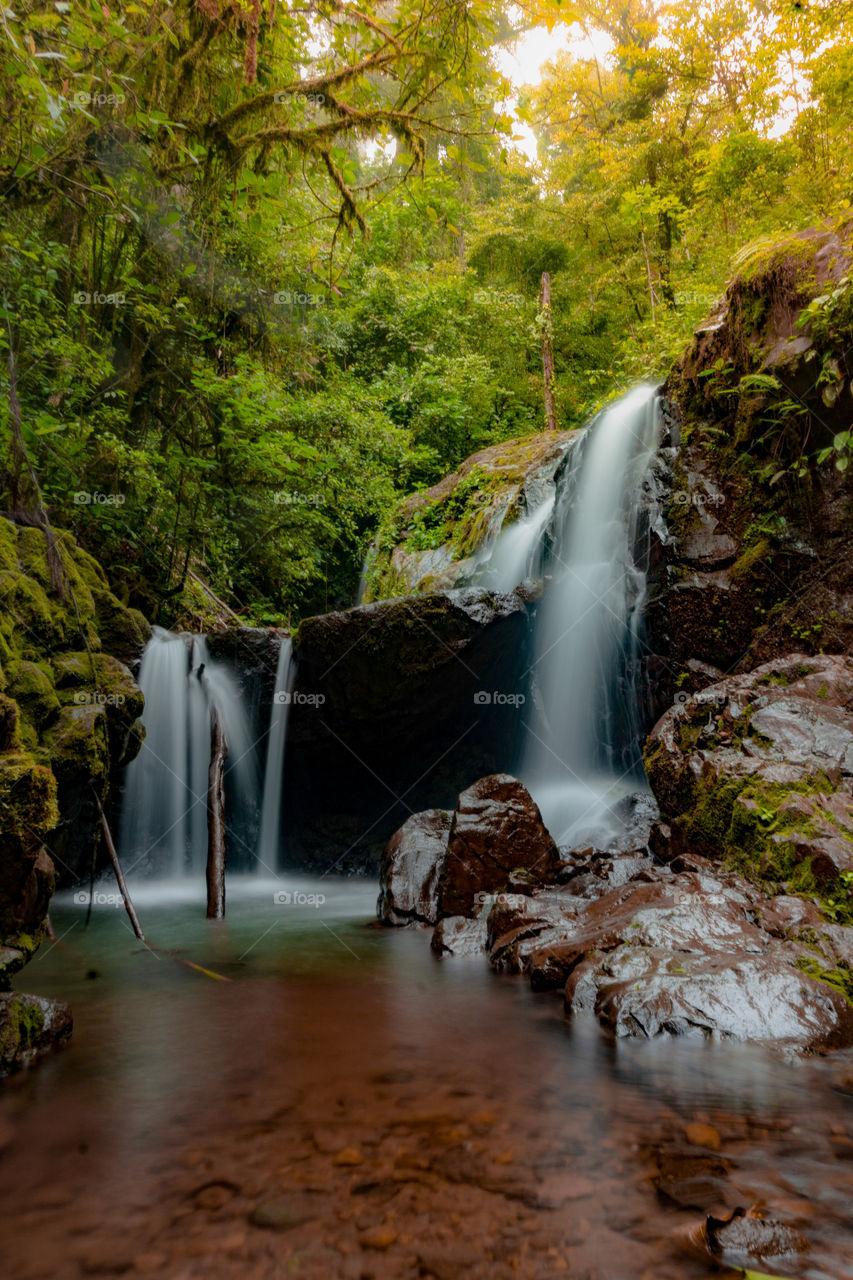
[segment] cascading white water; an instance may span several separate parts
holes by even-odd
[[[219,707],[229,747],[226,768],[226,796],[231,796],[231,806],[254,802],[258,790],[256,758],[249,725],[237,683],[224,665],[211,659],[204,636],[174,635],[156,626],[142,658],[138,682],[146,698],[142,720],[146,734],[138,754],[127,770],[120,820],[120,850],[127,875],[140,870],[166,879],[201,873],[205,865],[207,842],[207,799],[211,704]]]
[[[637,726],[635,701],[626,672],[636,651],[646,578],[632,560],[639,486],[656,448],[658,415],[656,389],[642,385],[602,412],[574,447],[571,470],[555,512],[553,546],[537,629],[534,674],[540,716],[529,719],[520,773],[540,807],[546,823],[560,844],[588,842],[605,844],[624,829],[618,804],[625,795],[646,785],[636,751]]]
[[[137,756],[128,769],[120,822],[120,845],[126,873],[131,873],[137,865],[155,865],[165,874],[178,874],[182,871],[187,839],[188,809],[193,797],[188,778],[187,732],[189,655],[186,639],[156,627],[142,657],[138,681],[145,698],[143,720],[145,739]]]
[[[270,720],[258,846],[258,871],[276,872],[281,832],[285,748],[288,713],[295,671],[292,650],[292,639],[288,636],[282,640],[279,651]]]
[[[490,551],[488,558],[480,568],[474,579],[475,583],[495,591],[509,592],[515,589],[525,578],[539,576],[539,567],[541,562],[544,532],[553,513],[555,504],[555,495],[553,491],[540,505],[511,524],[504,527]]]

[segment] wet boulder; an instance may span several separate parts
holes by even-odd
[[[646,753],[647,774],[661,809],[662,821],[652,833],[652,848],[663,861],[688,849],[739,868],[757,879],[787,885],[792,892],[847,895],[846,880],[853,869],[853,660],[842,656],[793,654],[746,674],[729,677],[675,704],[661,719],[648,739]]]
[[[435,923],[438,919],[438,879],[446,856],[452,818],[450,811],[434,809],[412,815],[391,838],[385,849],[380,870],[380,895],[377,910],[378,917],[384,924]]]
[[[470,956],[484,953],[487,942],[487,927],[484,919],[469,919],[465,917],[447,917],[440,921],[433,932],[430,948],[438,955]]]
[[[505,773],[484,777],[460,794],[453,812],[432,809],[411,816],[386,844],[380,872],[381,890],[377,909],[380,920],[387,924],[435,923],[449,917],[485,919],[496,895],[502,897],[518,880],[531,888],[553,878],[560,856],[535,803],[521,781]]]
[[[522,870],[535,881],[550,882],[561,861],[557,846],[544,824],[538,807],[525,786],[510,774],[497,774],[480,779],[459,796],[453,817],[447,852],[439,879],[438,896],[440,915],[478,915],[488,895],[503,889],[514,872]]]
[[[853,1008],[837,988],[812,978],[776,954],[754,955],[699,952],[682,954],[654,947],[620,948],[602,955],[591,955],[574,969],[565,988],[566,1010],[573,1014],[593,1011],[601,1024],[617,1037],[654,1037],[662,1034],[771,1043],[784,1050],[799,1052],[829,1050],[850,1044],[853,1039]]]

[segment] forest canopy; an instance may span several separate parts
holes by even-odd
[[[276,0],[183,0],[143,3],[24,2],[2,8],[0,191],[3,507],[11,515],[33,508],[35,476],[51,520],[102,559],[124,599],[166,624],[204,623],[212,591],[248,622],[280,622],[353,601],[364,551],[384,514],[400,495],[433,483],[478,447],[543,428],[541,275],[550,273],[557,424],[572,427],[633,379],[661,377],[698,322],[712,310],[743,249],[809,226],[848,219],[853,198],[853,5],[839,0],[602,0],[598,3],[505,5],[488,0],[284,5]],[[555,48],[536,85],[509,80],[502,55],[526,30],[549,29]]]

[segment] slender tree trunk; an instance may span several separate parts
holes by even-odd
[[[106,848],[112,864],[117,883],[123,899],[125,907],[135,934],[140,941],[145,942],[145,937],[130,897],[100,798],[93,788],[93,793],[98,811]]]
[[[557,427],[554,397],[554,368],[552,344],[551,283],[549,272],[544,272],[541,277],[540,308],[542,331],[543,363],[543,378],[545,421],[546,430],[555,431]]]
[[[224,768],[227,755],[227,742],[221,717],[216,706],[211,706],[211,755],[208,774],[208,831],[207,884],[207,918],[220,919],[225,917],[225,866],[226,860],[224,774]]]

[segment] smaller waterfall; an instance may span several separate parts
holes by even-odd
[[[217,705],[224,723],[228,747],[225,781],[230,838],[239,846],[243,841],[238,833],[250,825],[258,791],[257,760],[249,723],[237,682],[223,663],[211,659],[204,636],[175,635],[156,626],[143,656],[138,680],[146,701],[142,719],[146,735],[136,759],[127,768],[120,822],[120,847],[127,874],[137,869],[166,878],[203,874],[207,853],[207,801],[211,705]]]
[[[553,491],[540,505],[514,522],[503,527],[486,560],[476,574],[475,583],[500,592],[511,592],[526,578],[541,576],[544,532],[554,511],[555,497]]]
[[[187,821],[194,800],[188,773],[188,747],[186,730],[189,693],[188,681],[189,655],[185,638],[156,627],[142,657],[138,681],[145,698],[143,720],[145,738],[137,756],[128,769],[120,825],[120,844],[127,874],[137,863],[154,865],[167,874],[177,875],[182,872],[187,840]]]
[[[284,764],[287,722],[295,671],[291,638],[288,636],[282,640],[279,651],[270,720],[258,847],[258,868],[274,873],[277,866],[281,832]]]

